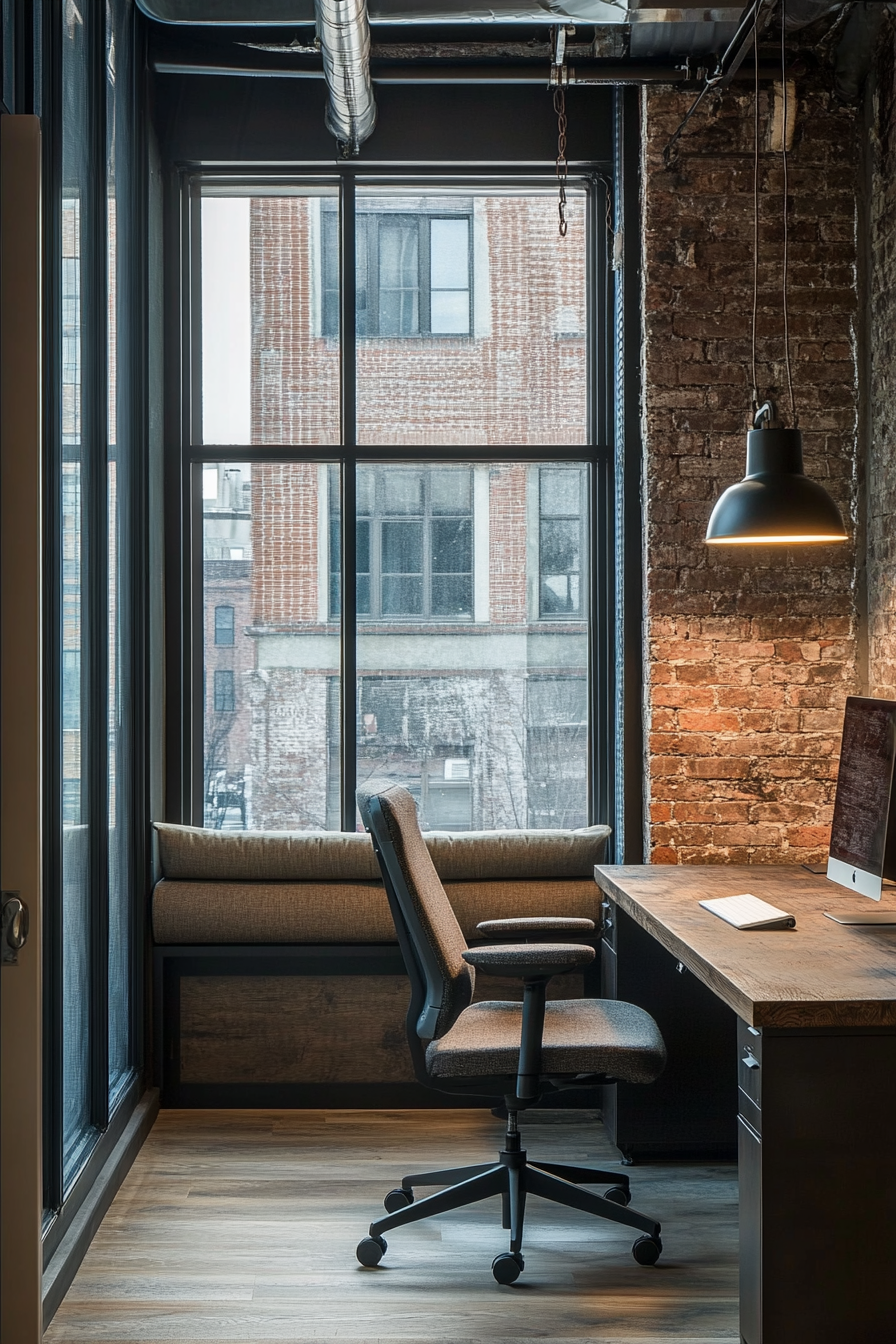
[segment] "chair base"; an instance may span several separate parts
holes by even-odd
[[[370,1223],[369,1235],[358,1247],[358,1260],[366,1266],[375,1265],[385,1252],[384,1232],[500,1194],[502,1198],[502,1227],[510,1233],[509,1253],[496,1258],[492,1270],[499,1283],[513,1282],[523,1267],[522,1250],[526,1197],[530,1194],[636,1229],[643,1234],[632,1248],[636,1260],[643,1265],[655,1263],[661,1251],[660,1223],[628,1207],[630,1196],[628,1175],[552,1162],[529,1161],[514,1122],[510,1125],[498,1162],[408,1175],[402,1179],[401,1186],[386,1197],[387,1216]],[[415,1203],[414,1188],[443,1184],[448,1187]],[[580,1187],[591,1184],[606,1184],[612,1187],[603,1197]],[[508,1258],[516,1262],[517,1268],[507,1264]]]

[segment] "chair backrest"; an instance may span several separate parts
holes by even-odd
[[[373,842],[412,988],[411,1009],[415,1034],[422,1041],[442,1036],[472,1001],[476,971],[461,958],[467,944],[421,834],[414,800],[405,787],[386,781],[372,781],[356,792],[361,816]]]

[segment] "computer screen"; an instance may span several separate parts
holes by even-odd
[[[848,697],[846,707],[827,873],[828,877],[848,888],[879,900],[883,878],[892,876],[893,860],[896,849],[896,821],[891,827],[890,817],[894,807],[893,780],[896,757],[896,702],[862,697]]]

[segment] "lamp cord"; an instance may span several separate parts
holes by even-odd
[[[788,178],[787,155],[788,111],[788,89],[786,75],[786,57],[785,46],[786,24],[786,0],[781,0],[781,65],[783,112],[782,143],[783,187],[783,247],[782,270],[782,296],[784,335],[784,347],[790,406],[792,427],[796,428],[797,424],[791,365],[788,308]]]
[[[761,4],[757,6],[753,35],[754,57],[754,155],[753,188],[754,224],[753,237],[753,289],[751,335],[752,403],[754,414],[759,406],[757,375],[756,331],[757,323],[759,255],[759,96],[758,23]]]

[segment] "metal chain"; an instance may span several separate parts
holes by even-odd
[[[559,217],[559,237],[565,238],[568,230],[566,185],[568,176],[568,167],[566,155],[567,147],[567,119],[565,105],[565,91],[561,84],[554,89],[553,105],[558,119],[558,152],[556,162],[556,172],[559,183],[558,213]]]

